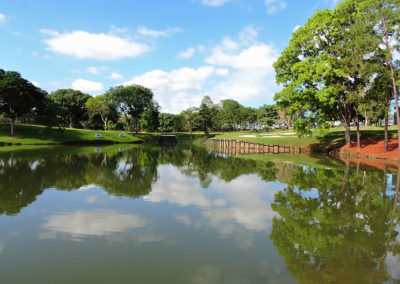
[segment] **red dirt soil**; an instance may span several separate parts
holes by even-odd
[[[352,143],[351,145],[346,145],[339,148],[339,154],[345,154],[358,156],[364,158],[386,159],[395,160],[399,160],[398,153],[398,139],[390,139],[388,145],[388,152],[384,153],[384,140],[377,141],[375,140],[365,140],[361,141],[361,149],[358,149],[356,143]]]
[[[361,141],[361,149],[358,149],[356,143],[339,148],[338,151],[341,156],[340,159],[345,162],[347,162],[354,165],[358,164],[369,167],[376,168],[382,170],[386,169],[390,172],[396,172],[399,166],[398,147],[398,140],[390,139],[388,145],[388,152],[384,153],[384,140],[377,141],[375,140],[365,140]]]

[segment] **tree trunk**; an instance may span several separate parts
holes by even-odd
[[[360,140],[360,136],[359,121],[359,112],[357,107],[356,110],[356,120],[357,136],[357,148],[360,149],[361,147]]]
[[[350,123],[347,121],[344,122],[345,132],[345,143],[346,145],[350,145],[351,143],[350,127]]]
[[[384,152],[387,152],[388,150],[388,113],[389,109],[386,109],[385,111],[384,128]]]
[[[69,128],[73,128],[72,119],[71,121],[70,119]]]
[[[13,136],[14,134],[14,127],[16,118],[15,120],[15,118],[11,118],[11,134],[9,135]]]
[[[105,118],[103,119],[104,125],[104,129],[106,132],[107,128],[107,120],[109,119]]]
[[[392,75],[393,90],[394,90],[395,104],[396,110],[397,122],[398,138],[397,136],[398,142],[398,157],[400,157],[400,113],[398,101],[398,96],[396,80],[396,74],[395,74],[392,62],[390,60],[390,63],[389,63]]]
[[[369,121],[366,109],[364,113],[365,121],[365,125],[366,127],[369,126]]]

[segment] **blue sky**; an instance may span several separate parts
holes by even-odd
[[[293,31],[298,26],[302,26],[317,9],[333,8],[338,0],[175,0],[119,1],[92,0],[82,1],[18,0],[14,1],[3,1],[0,7],[0,69],[19,71],[26,78],[49,92],[61,88],[75,88],[94,95],[103,93],[110,87],[123,84],[140,84],[152,89],[164,112],[177,113],[188,107],[199,105],[202,97],[207,94],[216,102],[230,97],[247,106],[257,106],[273,102],[273,95],[277,91],[272,64],[287,45]]]

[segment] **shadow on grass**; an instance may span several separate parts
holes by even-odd
[[[317,136],[318,143],[314,143],[309,145],[312,152],[319,153],[324,153],[329,152],[338,148],[345,145],[345,134],[344,130],[342,131],[333,131],[326,134],[322,136]],[[367,129],[363,129],[360,131],[361,137],[361,141],[368,140],[368,144],[375,144],[384,139],[384,132],[383,128],[381,129],[372,129],[374,130]],[[351,129],[351,139],[352,143],[357,142],[357,134],[355,129]],[[397,133],[397,130],[389,130],[389,139],[394,138]],[[362,143],[362,147],[367,145],[363,144]]]

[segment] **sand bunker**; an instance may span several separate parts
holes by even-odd
[[[255,135],[242,135],[238,137],[249,138],[254,138],[257,136]]]

